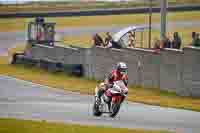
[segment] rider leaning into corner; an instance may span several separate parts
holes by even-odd
[[[112,88],[114,81],[117,81],[122,80],[127,87],[128,83],[128,77],[127,72],[128,68],[126,64],[127,63],[121,62],[117,63],[117,64],[114,70],[113,69],[111,73],[109,73],[109,75],[105,78],[104,82],[100,83],[100,85],[95,88],[95,94],[96,92],[95,96],[97,99],[95,100],[100,100],[100,98],[104,93],[107,89]]]

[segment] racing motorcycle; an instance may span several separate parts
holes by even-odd
[[[110,118],[111,117],[115,117],[119,111],[120,109],[121,103],[123,103],[123,102],[126,97],[128,93],[128,88],[127,88],[122,80],[118,80],[120,81],[115,81],[112,88],[107,89],[105,93],[103,94],[99,100],[97,99],[96,98],[93,107],[93,115],[96,116],[100,116],[104,113],[109,113]]]

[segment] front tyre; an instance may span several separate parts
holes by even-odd
[[[99,109],[100,103],[101,102],[98,102],[95,98],[95,101],[93,107],[93,115],[98,117],[102,115],[102,111],[101,113]]]
[[[120,103],[119,102],[115,103],[114,104],[112,101],[111,106],[110,112],[111,110],[110,114],[111,115],[109,116],[114,118],[116,116],[120,109]]]

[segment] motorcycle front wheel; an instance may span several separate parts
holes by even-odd
[[[100,105],[101,104],[95,101],[93,107],[93,115],[98,117],[99,116],[103,115],[102,114],[102,112],[100,112],[99,107]]]

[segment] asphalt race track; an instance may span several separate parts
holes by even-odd
[[[152,106],[135,103],[127,102],[123,104],[118,116],[115,118],[109,118],[106,114],[101,117],[97,118],[92,115],[92,110],[93,96],[81,95],[76,93],[64,92],[63,90],[59,89],[50,88],[45,86],[34,84],[30,82],[20,80],[5,76],[0,76],[0,118],[17,118],[22,119],[43,120],[65,122],[94,125],[99,125],[116,127],[125,128],[133,128],[158,129],[162,129],[172,131],[178,129],[184,133],[199,133],[200,129],[200,113],[191,111],[182,110],[167,108],[163,108],[156,106]]]

